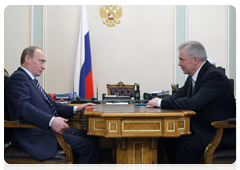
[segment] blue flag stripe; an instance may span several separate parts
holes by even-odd
[[[88,33],[84,36],[85,48],[85,60],[83,65],[80,71],[79,88],[79,96],[84,99],[85,99],[85,77],[89,74],[92,69],[91,62],[91,54],[90,47],[89,32],[86,32]]]

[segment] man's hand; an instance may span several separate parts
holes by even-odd
[[[61,117],[55,117],[52,122],[51,127],[55,132],[61,135],[63,135],[65,131],[69,128],[68,124],[65,123],[69,121],[68,120]]]
[[[158,105],[159,97],[158,99],[157,97],[153,99],[148,102],[146,106],[148,108],[158,107]]]
[[[96,105],[97,104],[90,103],[87,103],[83,104],[77,107],[77,111],[80,111],[84,109],[89,106],[93,106],[92,107]]]

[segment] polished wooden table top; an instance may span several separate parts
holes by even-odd
[[[146,116],[155,117],[174,116],[180,116],[195,115],[195,112],[190,110],[180,110],[172,109],[152,108],[146,108],[146,106],[136,106],[133,104],[125,105],[127,104],[100,104],[98,105],[97,105],[92,108],[86,108],[84,115],[88,116],[92,116],[111,117],[111,116],[118,117],[133,117],[131,116],[138,117]]]
[[[89,117],[88,126],[88,135],[103,136],[109,138],[135,137],[177,137],[181,135],[191,134],[190,129],[190,117],[196,113],[194,111],[186,110],[165,109],[157,108],[146,108],[146,106],[135,106],[134,104],[124,105],[118,105],[110,104],[111,105],[104,104],[99,104],[92,108],[90,107],[86,108],[84,115]]]

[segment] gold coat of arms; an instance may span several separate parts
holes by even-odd
[[[102,7],[101,5],[100,11],[100,15],[102,19],[104,25],[106,25],[110,27],[112,27],[116,25],[116,24],[120,24],[122,22],[118,19],[122,16],[122,7],[121,7],[118,5],[103,5]]]

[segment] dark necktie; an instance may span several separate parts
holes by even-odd
[[[195,82],[192,78],[192,94],[193,96],[195,86]]]
[[[42,88],[38,82],[37,78],[36,80],[35,78],[34,80],[37,86],[38,87],[45,98],[52,107],[54,109],[54,113],[57,118],[57,115],[58,117],[57,112],[55,108],[49,100],[46,95],[48,95],[46,93]]]

